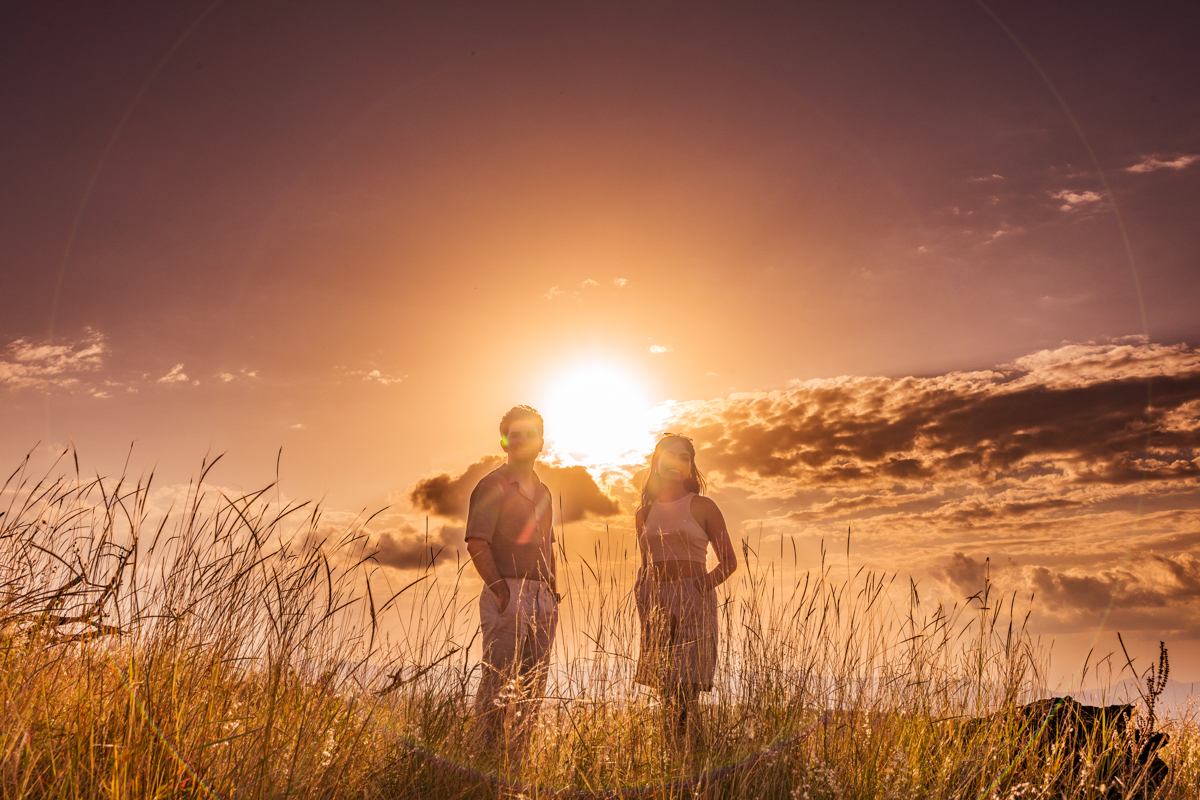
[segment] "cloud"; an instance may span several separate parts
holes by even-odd
[[[505,460],[499,456],[485,456],[455,477],[447,473],[440,473],[419,480],[410,493],[409,500],[413,508],[439,516],[465,520],[471,491],[482,477],[496,468]]]
[[[1073,570],[1058,571],[1042,566],[1027,567],[1022,572],[1030,588],[1038,593],[1052,608],[1078,610],[1102,609],[1111,602],[1117,603],[1124,609],[1159,609],[1182,603],[1200,604],[1200,560],[1189,553],[1168,556],[1153,554],[1135,557],[1130,564],[1097,571]]]
[[[1147,173],[1162,169],[1170,169],[1179,171],[1200,160],[1200,155],[1192,154],[1178,155],[1167,161],[1153,155],[1144,157],[1139,163],[1126,168],[1125,171],[1135,173]]]
[[[557,285],[553,286],[541,295],[542,299],[553,301],[564,297],[580,305],[583,301],[583,292],[589,290],[598,288],[601,284],[597,280],[589,278],[582,281],[578,290],[569,290]],[[620,288],[627,286],[629,282],[624,278],[615,278],[611,281],[615,287]]]
[[[986,561],[979,561],[960,552],[954,552],[951,557],[949,563],[934,571],[937,575],[965,597],[970,596],[983,589],[985,579],[989,571]]]
[[[562,522],[574,522],[589,516],[601,517],[612,516],[621,512],[619,503],[602,489],[583,466],[559,467],[540,463],[535,470],[556,499],[556,512],[561,498]],[[487,455],[469,466],[460,474],[441,473],[421,479],[410,492],[409,499],[414,509],[443,517],[465,520],[471,492],[480,479],[503,463],[504,459],[499,456]]]
[[[215,376],[224,383],[228,383],[241,377],[250,378],[257,378],[258,374],[258,370],[248,370],[244,368],[237,373],[224,372]]]
[[[394,375],[385,373],[378,369],[366,370],[353,370],[340,366],[335,368],[343,374],[349,377],[372,383],[377,383],[384,386],[397,384],[402,382],[409,376],[405,375]],[[248,373],[248,377],[254,377],[258,374],[256,371],[252,373]]]
[[[691,435],[713,495],[738,535],[773,543],[758,552],[786,568],[797,551],[796,569],[814,568],[825,543],[853,531],[851,561],[929,581],[938,602],[959,603],[983,589],[985,574],[999,593],[1034,599],[1034,628],[1039,634],[1093,630],[1102,623],[1110,630],[1151,631],[1163,639],[1200,640],[1200,348],[1154,343],[1141,336],[1063,345],[1028,354],[989,369],[924,376],[844,376],[791,382],[786,388],[673,404],[661,427]]]
[[[391,529],[383,531],[373,538],[371,545],[374,551],[374,559],[382,566],[398,569],[420,569],[433,566],[448,558],[453,559],[456,553],[465,552],[464,528],[442,525],[427,538],[424,531],[409,523],[402,523]]]
[[[971,179],[974,182],[988,182],[996,180],[1004,180],[1004,176],[997,174],[993,174],[989,176],[975,177]]]
[[[651,345],[648,349],[650,353],[659,354],[667,353],[673,351],[672,347],[665,345]]]
[[[1184,345],[1168,346],[1122,340],[1105,344],[1073,345],[1032,354],[994,370],[919,378],[845,377],[797,382],[788,391],[736,394],[724,399],[677,404],[670,428],[687,430],[698,442],[698,463],[728,485],[738,485],[760,496],[790,497],[801,491],[824,491],[826,496],[803,511],[819,510],[820,502],[872,493],[901,502],[932,487],[958,486],[962,492],[979,492],[972,507],[960,496],[954,509],[962,518],[1011,517],[1032,509],[1050,514],[1068,503],[1100,502],[1090,487],[1132,487],[1159,482],[1180,490],[1200,479],[1200,351]]]
[[[899,504],[906,504],[938,496],[934,492],[915,492],[901,495],[895,492],[874,494],[862,494],[851,497],[839,497],[824,503],[813,503],[806,511],[790,511],[783,518],[792,521],[803,522],[827,519],[831,517],[867,509],[895,507]]]
[[[53,344],[49,342],[35,342],[21,338],[10,343],[6,349],[6,356],[0,360],[0,386],[13,389],[55,387],[63,388],[78,385],[86,373],[93,373],[101,368],[109,351],[104,334],[87,327],[81,340],[62,344]]]
[[[1063,205],[1059,206],[1061,211],[1068,211],[1076,207],[1080,207],[1101,201],[1103,198],[1099,193],[1089,190],[1079,193],[1068,190],[1064,190],[1051,195],[1054,199],[1059,199],[1063,201]]]
[[[377,369],[363,373],[361,376],[363,380],[376,382],[382,385],[389,385],[402,382],[407,376],[393,376],[382,373]]]
[[[545,465],[537,467],[538,476],[543,476],[546,484],[556,498],[561,500],[562,522],[572,522],[581,520],[588,516],[607,517],[620,514],[621,508],[617,500],[607,494],[583,466],[574,466],[560,467]]]
[[[189,382],[189,378],[183,371],[184,367],[184,363],[178,363],[166,374],[156,380],[159,383],[164,383],[168,384],[177,383],[185,383]]]
[[[1200,638],[1200,560],[1192,553],[1161,554],[1151,552],[1099,566],[1090,565],[1060,566],[1040,564],[1010,565],[991,576],[998,591],[1033,597],[1042,614],[1059,630],[1090,628],[1102,623],[1108,628],[1128,631],[1149,630],[1157,637],[1172,640]],[[943,572],[943,579],[955,580],[963,566],[952,562]],[[955,588],[966,591],[965,579],[960,579]],[[980,582],[970,593],[979,592]]]
[[[1184,639],[1200,637],[1200,561],[1193,553],[1146,553],[1111,560],[1108,565],[1082,564],[1065,566],[1042,564],[998,564],[996,560],[955,551],[948,560],[934,567],[930,572],[948,588],[957,603],[984,590],[985,578],[991,582],[993,597],[1015,595],[1027,599],[1032,597],[1041,617],[1059,631],[1093,628],[1102,622],[1108,629],[1151,630],[1165,638]]]

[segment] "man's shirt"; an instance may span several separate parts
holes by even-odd
[[[552,504],[550,492],[534,473],[536,488],[534,501],[521,493],[516,475],[506,463],[482,478],[471,494],[465,534],[466,539],[476,538],[489,543],[500,577],[544,580],[552,584],[554,575]]]

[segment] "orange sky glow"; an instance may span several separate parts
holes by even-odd
[[[0,405],[0,450],[14,469],[27,452],[46,466],[73,441],[90,472],[155,469],[162,487],[185,485],[206,454],[226,453],[212,482],[248,490],[273,481],[278,453],[284,492],[319,499],[334,515],[390,507],[375,523],[382,567],[398,577],[422,566],[426,521],[447,555],[461,554],[464,504],[473,482],[499,461],[497,421],[511,404],[533,403],[546,414],[545,478],[560,494],[570,554],[629,539],[639,474],[658,431],[688,433],[732,531],[770,558],[794,542],[801,571],[852,530],[851,561],[912,576],[933,596],[961,602],[989,575],[998,587],[1036,597],[1035,630],[1055,642],[1056,680],[1067,682],[1089,646],[1114,650],[1118,630],[1148,655],[1165,638],[1178,681],[1200,681],[1200,73],[1187,26],[1131,8],[1077,10],[946,2],[926,6],[655,4],[251,4],[192,1],[106,9],[50,3],[0,11],[0,242]]]

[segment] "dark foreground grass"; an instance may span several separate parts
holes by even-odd
[[[1071,744],[1047,735],[1044,720],[1032,725],[1019,706],[1046,694],[1040,652],[1026,631],[1017,597],[996,598],[989,587],[962,609],[927,608],[905,579],[864,571],[837,577],[823,565],[785,580],[774,566],[758,569],[752,553],[723,598],[720,685],[702,708],[700,734],[682,748],[661,741],[655,700],[631,685],[636,625],[624,559],[601,551],[563,568],[568,590],[552,682],[525,768],[502,773],[467,747],[474,666],[472,605],[459,566],[414,573],[384,595],[368,545],[368,518],[331,526],[316,507],[280,501],[271,489],[232,498],[204,483],[210,464],[171,511],[152,509],[152,481],[81,479],[77,472],[37,479],[18,469],[0,493],[0,798],[498,797],[1103,798],[1146,795],[1147,772],[1127,755],[1147,729],[1145,712],[1122,729],[1104,725]],[[1200,737],[1195,716],[1165,724],[1172,742],[1159,753],[1170,767],[1154,797],[1200,798]]]

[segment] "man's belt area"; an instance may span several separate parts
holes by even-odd
[[[552,586],[552,580],[538,573],[533,575],[521,576],[511,576],[503,575],[500,577],[512,580],[531,582],[539,582],[547,585],[548,586]]]
[[[532,583],[534,582],[543,584],[551,593],[554,597],[556,603],[561,603],[563,596],[555,590],[555,586],[551,579],[543,577],[540,573],[533,576],[521,576],[515,577],[505,576],[501,576],[502,579],[520,581]]]

